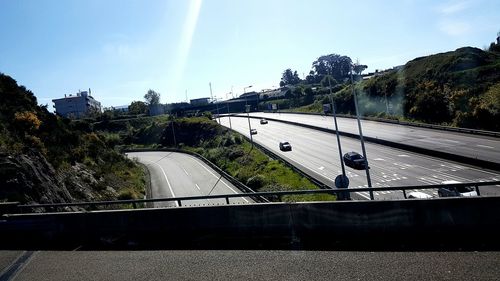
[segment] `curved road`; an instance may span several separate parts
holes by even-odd
[[[366,120],[362,120],[363,135],[399,143],[456,154],[493,162],[500,163],[500,138],[475,135],[471,134],[401,125]],[[268,118],[280,119],[300,123],[331,129],[334,129],[333,116],[310,115],[287,113],[251,113],[252,116],[258,116]],[[338,130],[358,135],[357,119],[337,117]]]
[[[373,187],[424,185],[439,184],[445,181],[453,180],[461,182],[475,182],[500,180],[500,174],[492,171],[487,171],[458,163],[421,155],[381,145],[366,143],[367,154],[369,162],[372,182]],[[333,179],[341,173],[341,168],[336,138],[334,134],[283,123],[270,121],[267,125],[261,125],[258,119],[250,119],[252,128],[257,129],[258,134],[253,136],[254,141],[264,146],[284,158],[294,163],[301,169],[310,175],[329,186],[333,186]],[[355,170],[346,166],[346,173],[350,181],[350,188],[359,188],[367,186],[365,170]],[[248,137],[248,123],[247,118],[237,117],[231,117],[232,128]],[[350,151],[361,151],[359,141],[351,138],[341,137],[341,141],[343,153]],[[403,199],[402,191],[383,191],[374,193],[376,199]],[[498,195],[500,188],[496,187],[481,187],[482,195]],[[289,152],[281,152],[278,145],[281,140],[289,141],[294,149]],[[436,197],[438,190],[421,190],[423,192]],[[224,126],[229,127],[228,117],[224,117],[220,119]],[[368,199],[370,195],[366,192],[359,192],[360,196]]]
[[[195,157],[187,154],[174,152],[153,151],[155,152],[135,152],[127,153],[128,157],[135,158],[140,162],[146,165],[151,175],[151,186],[152,198],[198,196],[241,193],[241,191],[235,187],[202,161]],[[198,200],[191,200],[181,202],[183,206],[225,205],[225,199]],[[249,198],[230,198],[230,204],[241,204],[254,202]],[[154,207],[178,207],[177,202],[155,202]]]

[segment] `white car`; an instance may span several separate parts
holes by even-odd
[[[423,192],[415,191],[414,192],[410,192],[407,197],[407,198],[418,199],[428,199],[432,198],[432,196]]]

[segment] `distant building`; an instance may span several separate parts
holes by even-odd
[[[63,98],[51,100],[54,104],[55,112],[59,115],[68,118],[75,118],[77,119],[85,117],[94,112],[101,112],[101,103],[94,99],[91,95],[90,91],[80,91],[75,94],[64,95],[66,96]]]
[[[193,106],[201,106],[206,105],[210,103],[210,98],[206,97],[207,98],[202,98],[192,99],[190,100],[190,104]]]

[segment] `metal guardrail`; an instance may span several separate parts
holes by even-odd
[[[432,129],[438,130],[451,131],[462,133],[478,135],[500,138],[500,132],[491,131],[475,129],[446,126],[414,122],[403,121],[390,119],[379,118],[375,117],[364,116],[360,119],[366,120],[393,124],[416,127]],[[280,113],[288,114],[292,114],[311,115],[325,116],[326,115],[321,113],[305,112],[280,111]],[[337,114],[337,117],[339,117],[355,119],[357,117],[352,115],[344,114]],[[331,114],[325,114],[328,116],[334,116]],[[263,112],[271,113],[273,112],[264,111]]]
[[[251,198],[277,196],[279,197],[287,195],[300,195],[323,194],[333,194],[337,195],[341,193],[365,192],[374,191],[372,192],[387,191],[401,191],[406,199],[406,190],[423,189],[437,189],[445,187],[455,188],[462,187],[474,187],[480,197],[480,186],[500,186],[500,181],[492,181],[490,182],[463,183],[457,184],[408,186],[390,187],[359,188],[343,189],[330,189],[308,190],[286,191],[230,194],[202,196],[177,197],[169,198],[142,199],[128,200],[102,201],[84,202],[64,203],[42,204],[30,204],[22,205],[16,202],[9,202],[11,211],[14,208],[23,213],[28,209],[51,208],[55,208],[91,206],[105,206],[127,204],[137,207],[137,204],[144,204],[150,202],[177,202],[178,206],[182,206],[182,201],[219,199],[225,199],[226,204],[230,205],[230,199],[247,197]]]

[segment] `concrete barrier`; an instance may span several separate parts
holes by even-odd
[[[111,211],[13,215],[3,215],[0,220],[0,249],[73,249],[78,247],[82,249],[254,249],[393,250],[500,250],[500,197],[479,197],[475,198],[453,198],[426,200],[373,201],[359,202],[271,203],[233,206],[194,207]]]

